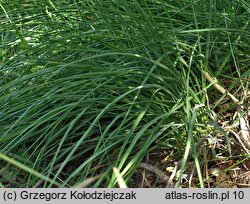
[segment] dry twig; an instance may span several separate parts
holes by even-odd
[[[170,179],[170,177],[165,174],[156,166],[150,164],[144,163],[140,163],[138,167],[141,168],[145,169],[155,174],[163,181],[167,183],[167,186],[165,187],[173,188],[175,187],[175,183]]]

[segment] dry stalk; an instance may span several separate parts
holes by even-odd
[[[210,76],[211,75],[207,72],[203,71],[202,72],[205,77],[210,83],[214,83],[214,87],[223,94],[226,94],[230,98],[233,103],[238,105],[237,110],[237,114],[239,118],[240,131],[240,135],[241,139],[247,148],[250,150],[250,140],[249,129],[248,118],[247,120],[248,114],[244,114],[244,106],[242,106],[240,101],[233,95],[220,85],[218,84],[217,80]]]

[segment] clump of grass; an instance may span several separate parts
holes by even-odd
[[[74,1],[68,2],[60,1],[37,3],[27,1],[19,6],[18,0],[0,4],[2,11],[0,18],[1,25],[0,98],[0,147],[2,167],[6,173],[13,172],[13,177],[7,181],[19,187],[35,187],[39,181],[42,187],[61,186],[74,186],[89,178],[101,175],[91,186],[117,187],[117,179],[112,169],[116,169],[122,179],[128,183],[145,154],[158,148],[172,149],[179,155],[183,154],[187,137],[197,141],[204,131],[210,131],[205,124],[209,121],[209,117],[200,119],[191,116],[196,104],[206,104],[205,95],[210,86],[202,75],[202,70],[209,71],[220,80],[228,79],[241,81],[241,88],[245,88],[242,75],[249,74],[247,68],[249,64],[249,32],[248,27],[249,5],[244,1],[217,1],[133,1],[94,1]],[[203,132],[197,131],[194,138],[191,138],[194,126],[203,126]],[[204,114],[208,107],[204,107],[199,115]],[[196,163],[198,168],[198,156],[196,155]],[[15,167],[9,168],[10,163]],[[200,184],[202,179],[200,174]]]

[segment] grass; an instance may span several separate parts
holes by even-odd
[[[212,88],[212,84],[202,75],[202,71],[207,71],[226,87],[233,95],[237,95],[249,89],[250,41],[249,19],[250,13],[250,4],[246,1],[181,0],[175,1],[152,0],[134,1],[115,0],[109,1],[92,0],[58,1],[43,1],[35,2],[27,0],[21,4],[17,1],[0,2],[0,35],[0,162],[0,175],[7,175],[7,181],[0,178],[1,186],[32,187],[39,183],[41,187],[73,187],[91,178],[96,178],[91,182],[90,187],[107,187],[128,186],[139,164],[147,154],[160,150],[173,151],[175,161],[185,157],[180,173],[185,171],[188,149],[204,135],[215,131],[216,127],[211,122],[212,112],[220,116],[235,106],[231,103],[227,110],[217,108],[222,104],[228,103],[226,95],[222,96]],[[196,167],[200,169],[201,154],[193,148]],[[204,187],[202,171],[199,169],[199,185]]]

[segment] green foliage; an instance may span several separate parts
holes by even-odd
[[[180,0],[176,1],[150,0],[134,1],[114,0],[110,1],[92,0],[58,1],[8,1],[1,3],[0,54],[0,145],[1,159],[15,167],[8,170],[15,174],[18,187],[32,187],[42,178],[42,187],[50,187],[54,184],[67,187],[73,186],[89,178],[104,173],[101,177],[94,182],[93,187],[104,186],[113,187],[118,185],[113,169],[114,167],[128,184],[137,166],[146,153],[157,148],[174,149],[179,155],[183,154],[187,137],[193,133],[188,130],[201,123],[191,116],[194,106],[205,102],[204,90],[208,88],[205,80],[202,76],[201,70],[208,70],[219,78],[227,76],[239,77],[246,72],[250,62],[249,53],[250,38],[249,23],[250,5],[245,1],[207,1],[203,0],[197,1]],[[196,131],[194,140],[198,139],[200,133]],[[202,124],[209,122],[203,119]]]

